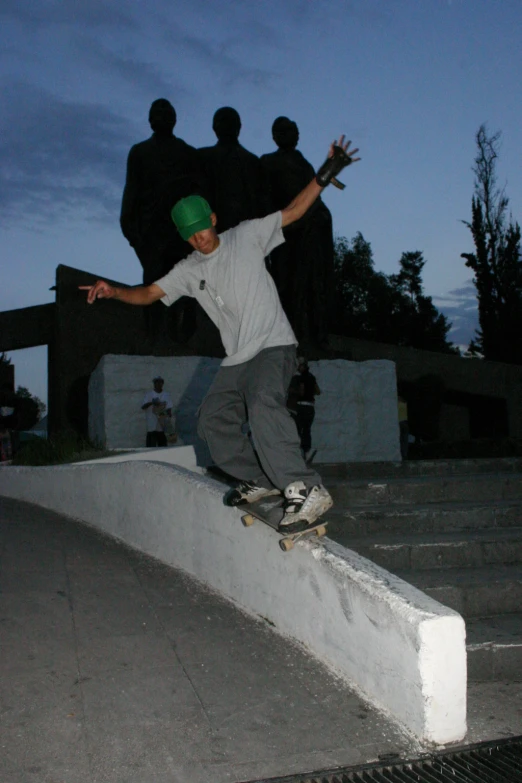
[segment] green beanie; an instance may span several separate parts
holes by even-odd
[[[171,217],[182,238],[187,241],[193,235],[197,232],[212,227],[211,215],[212,211],[209,204],[203,197],[196,195],[191,195],[178,201],[172,209],[171,213]]]

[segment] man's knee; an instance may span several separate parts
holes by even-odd
[[[212,422],[215,417],[214,406],[212,402],[212,397],[204,399],[198,411],[197,426],[197,433],[199,437],[206,441],[209,435],[213,429]]]
[[[290,414],[286,406],[286,396],[282,389],[270,388],[261,388],[252,397],[250,401],[249,408],[250,413],[255,415],[255,413],[270,409],[284,409],[286,413]]]
[[[202,440],[207,441],[207,432],[204,419],[203,421],[200,415],[197,421],[197,434]]]

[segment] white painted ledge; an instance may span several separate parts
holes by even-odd
[[[238,510],[224,507],[222,484],[177,466],[145,461],[131,462],[32,468],[10,466],[0,471],[0,494],[30,502],[82,520],[168,564],[185,570],[252,613],[268,618],[281,633],[304,644],[316,656],[353,685],[376,706],[385,711],[424,743],[445,744],[463,739],[466,732],[466,669],[465,624],[460,616],[364,558],[328,540],[300,542],[288,555],[280,552],[277,533],[260,523],[244,529]]]
[[[120,453],[106,457],[74,463],[78,465],[97,464],[113,464],[122,462],[135,461],[161,462],[173,465],[184,467],[192,471],[202,474],[205,471],[197,465],[197,460],[195,451],[193,446],[169,446],[165,447],[157,448],[123,449]]]

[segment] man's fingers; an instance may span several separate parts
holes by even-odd
[[[87,302],[92,304],[97,298],[105,298],[110,297],[110,287],[106,284],[102,282],[98,282],[92,286],[86,285],[82,286],[78,286],[79,289],[87,291]]]

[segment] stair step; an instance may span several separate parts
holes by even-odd
[[[318,463],[317,468],[323,478],[332,477],[339,477],[353,479],[364,478],[371,480],[385,477],[392,478],[422,476],[426,475],[435,476],[450,476],[491,473],[522,473],[522,457],[510,457],[506,458],[449,459],[425,460],[408,460],[400,462],[362,462],[340,463]]]
[[[507,475],[503,474],[484,474],[479,476],[426,476],[411,478],[385,479],[372,481],[344,480],[337,478],[327,482],[328,488],[337,504],[350,507],[399,504],[404,505],[449,502],[471,502],[478,503],[496,501],[522,500],[522,474]]]
[[[522,564],[522,527],[494,530],[490,528],[482,530],[450,532],[446,533],[391,536],[379,535],[368,538],[341,540],[344,536],[333,535],[329,532],[330,537],[371,560],[387,570],[394,572],[398,569],[421,570],[438,568],[473,567],[508,564]]]
[[[446,569],[406,570],[398,569],[395,573],[407,582],[415,586],[436,600],[460,613],[465,618],[472,618],[484,616],[491,616],[517,612],[522,605],[522,564]]]
[[[350,547],[350,541],[354,538],[368,537],[383,533],[438,533],[459,530],[474,530],[490,528],[500,529],[514,527],[522,527],[522,505],[509,501],[491,501],[480,503],[451,503],[404,505],[347,506],[341,502],[337,503],[327,515],[330,522],[330,536],[344,545]]]
[[[520,612],[490,617],[481,617],[469,620],[466,622],[468,661],[468,679],[474,681],[519,680],[522,670],[522,616]]]

